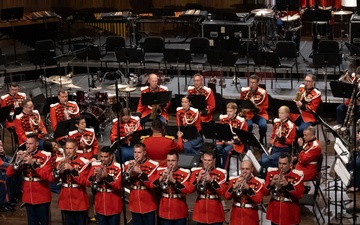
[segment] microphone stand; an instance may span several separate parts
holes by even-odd
[[[117,128],[117,137],[118,139],[116,148],[119,152],[120,165],[121,171],[125,171],[123,169],[122,157],[123,158],[121,150],[120,139],[120,112],[119,101],[118,86],[118,82],[116,78],[115,80],[116,99],[116,108],[118,121]],[[125,190],[124,186],[125,182],[123,178],[121,180],[121,188],[122,196],[123,202],[122,200],[123,208],[123,212],[124,224],[127,224],[126,209],[125,198],[126,198],[125,194]]]

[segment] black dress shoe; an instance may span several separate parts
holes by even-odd
[[[5,212],[11,211],[15,211],[15,209],[11,207],[4,204],[5,205],[1,205],[0,207],[0,211]]]

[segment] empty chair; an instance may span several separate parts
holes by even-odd
[[[327,67],[334,67],[334,76],[336,72],[336,67],[339,67],[339,73],[341,73],[341,71],[340,67],[342,63],[342,53],[339,49],[339,44],[337,41],[331,40],[324,40],[319,42],[318,49],[318,53],[314,53],[313,58],[313,63],[316,68]]]
[[[196,38],[192,38],[190,42],[190,52],[192,55],[192,64],[201,64],[204,68],[204,66],[207,62],[206,50],[210,49],[210,44],[208,39],[207,38],[195,37]]]
[[[107,63],[112,62],[117,62],[117,59],[115,53],[115,49],[118,48],[124,48],[125,46],[125,40],[123,37],[119,36],[110,36],[108,37],[107,37],[105,45],[105,54],[102,56],[101,61],[101,68],[104,61],[106,69],[107,67]]]
[[[278,41],[276,45],[276,52],[278,55],[281,61],[281,63],[284,67],[291,68],[296,67],[296,72],[298,75],[298,64],[297,59],[299,55],[299,53],[295,42],[293,41]],[[299,77],[298,80],[299,82]]]
[[[243,42],[239,42],[238,47],[238,58],[236,62],[235,63],[235,70],[236,82],[237,80],[238,75],[237,71],[240,72],[240,67],[245,67],[246,69],[246,76],[249,77],[249,66],[255,66],[255,65],[254,61],[250,61],[250,58],[253,57],[253,53],[258,51],[258,43],[256,42],[249,41],[245,41]]]
[[[163,55],[164,47],[164,41],[162,37],[158,37],[154,36],[156,37],[146,37],[143,44],[144,56],[144,63],[157,63],[160,70],[160,65],[164,58],[164,53]]]

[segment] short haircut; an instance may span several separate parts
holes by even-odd
[[[157,118],[153,120],[151,128],[156,131],[162,131],[163,127],[163,126],[162,122],[158,119]]]
[[[177,160],[179,160],[179,153],[174,150],[172,150],[166,154],[169,155],[176,155]]]
[[[37,141],[38,141],[38,137],[37,134],[33,133],[29,133],[31,134],[26,135],[26,138],[30,139],[31,138],[36,140]]]
[[[203,149],[202,157],[206,154],[212,156],[214,160],[215,159],[216,159],[215,151],[214,150],[206,149],[204,151]]]
[[[59,97],[61,92],[63,94],[68,93],[68,91],[64,89],[59,89],[58,94]]]
[[[286,112],[284,113],[290,114],[290,110],[289,107],[284,105],[285,106],[281,106],[278,110],[279,112],[281,108],[282,109]]]
[[[145,152],[146,150],[146,145],[142,143],[138,143],[134,145],[134,149],[137,148],[142,148]]]
[[[226,107],[226,108],[230,108],[234,110],[237,110],[238,108],[237,104],[233,102],[229,102]]]
[[[285,152],[283,152],[282,154],[281,152],[279,159],[281,158],[284,159],[282,158],[287,158],[288,160],[289,165],[291,162],[291,155],[289,153]]]
[[[113,151],[111,147],[109,146],[103,146],[100,151],[106,153],[113,154]]]
[[[199,74],[201,73],[196,73],[193,77],[193,78],[198,77],[200,77],[203,82],[204,80],[203,75]]]
[[[22,103],[23,106],[27,106],[28,103],[33,101],[29,98],[27,99],[25,99]]]
[[[314,127],[312,126],[310,126],[306,128],[305,127],[304,132],[306,130],[310,132],[311,134],[315,135],[316,133],[316,131]]]
[[[84,119],[85,121],[85,116],[81,115],[81,116],[76,117],[74,121],[75,124],[79,125],[80,121]]]
[[[9,89],[11,87],[19,87],[18,83],[14,82],[13,82],[8,85]]]
[[[315,82],[317,79],[318,78],[314,75],[312,74],[308,74],[304,77],[310,77],[312,80],[313,81]]]
[[[75,139],[69,139],[65,142],[67,143],[71,143],[75,145],[75,147],[77,147],[77,143]]]
[[[251,79],[258,81],[257,82],[261,81],[260,80],[260,77],[255,74],[252,75],[248,78]]]

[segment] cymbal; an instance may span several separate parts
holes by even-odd
[[[127,87],[119,90],[121,91],[119,92],[132,92],[136,90],[136,87]]]
[[[319,9],[322,10],[331,10],[332,8],[332,6],[319,6]]]
[[[128,85],[118,84],[118,89],[124,89],[124,88],[128,87]],[[116,87],[114,83],[113,85],[108,86],[107,89],[113,90],[117,88]]]
[[[349,15],[353,13],[354,12],[349,11],[345,11],[341,10],[342,11],[336,11],[331,13],[334,15]]]
[[[296,14],[295,15],[282,17],[280,19],[284,22],[292,21],[296,21],[296,20],[300,19],[300,16]]]
[[[78,89],[82,88],[82,87],[74,85],[72,83],[64,85],[65,88],[73,88]]]
[[[52,83],[60,84],[60,83],[64,85],[69,84],[73,83],[72,82],[72,79],[70,78],[66,78],[68,77],[57,75],[53,75],[55,76],[51,76],[47,79]]]
[[[262,8],[260,9],[256,9],[251,11],[251,13],[256,15],[257,16],[265,15],[270,14],[272,14],[274,11],[272,9]]]

